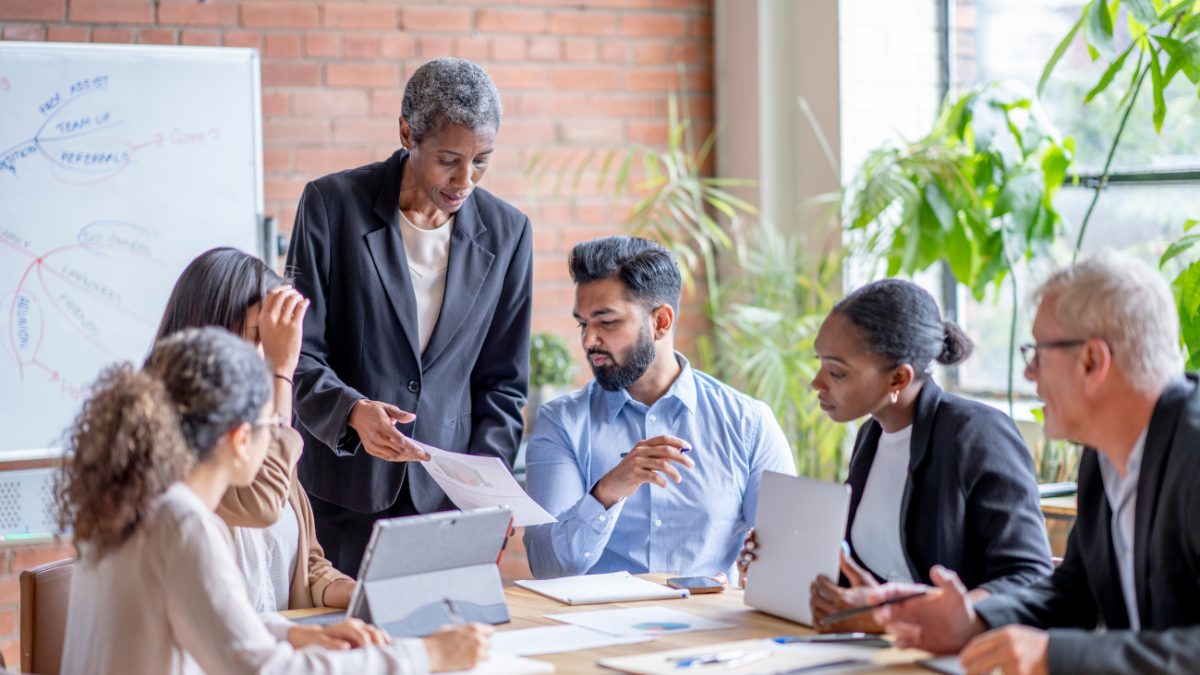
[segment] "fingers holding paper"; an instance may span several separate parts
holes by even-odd
[[[607,510],[620,500],[630,496],[643,484],[650,483],[662,488],[668,487],[668,479],[677,484],[682,482],[683,476],[680,469],[692,469],[696,465],[685,453],[690,452],[690,444],[676,437],[664,435],[641,441],[629,453],[624,453],[620,462],[593,486],[592,494]]]
[[[395,425],[415,421],[415,415],[390,404],[381,401],[361,400],[351,410],[348,423],[358,434],[367,453],[384,460],[396,462],[415,461],[427,461],[429,457],[428,453],[397,429]]]

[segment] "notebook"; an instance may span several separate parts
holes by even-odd
[[[674,589],[632,576],[627,571],[605,574],[585,575],[544,580],[516,580],[517,585],[569,605],[576,605],[647,600],[658,600],[689,597],[689,592],[685,589]]]

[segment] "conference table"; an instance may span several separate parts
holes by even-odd
[[[686,599],[679,599],[578,606],[569,606],[514,585],[506,584],[505,593],[512,618],[512,622],[497,627],[499,631],[562,624],[546,618],[545,614],[657,605],[733,624],[735,628],[721,630],[663,635],[650,642],[528,657],[553,663],[558,673],[615,673],[595,664],[599,659],[689,647],[703,647],[730,641],[812,633],[810,629],[751,609],[743,603],[743,591],[729,587],[723,593],[694,595]],[[930,655],[919,650],[877,649],[874,659],[879,665],[871,669],[857,669],[852,672],[909,673],[931,673],[913,663]],[[325,609],[284,611],[284,616],[295,618],[329,612]],[[661,584],[670,575],[660,574],[638,575]],[[705,668],[704,673],[717,673],[719,669]]]

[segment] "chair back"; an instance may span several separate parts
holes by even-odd
[[[21,571],[19,579],[20,591],[20,647],[21,671],[25,673],[37,673],[43,675],[57,675],[60,671],[67,620],[70,585],[75,559],[64,559]]]

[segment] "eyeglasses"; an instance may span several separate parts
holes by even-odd
[[[1026,343],[1019,346],[1020,350],[1027,368],[1032,369],[1036,369],[1038,365],[1038,350],[1043,349],[1055,349],[1076,347],[1083,344],[1088,340],[1082,339],[1074,340],[1061,340],[1036,343]]]
[[[275,415],[255,421],[252,425],[254,428],[265,427],[277,429],[289,426],[289,421],[281,415]]]

